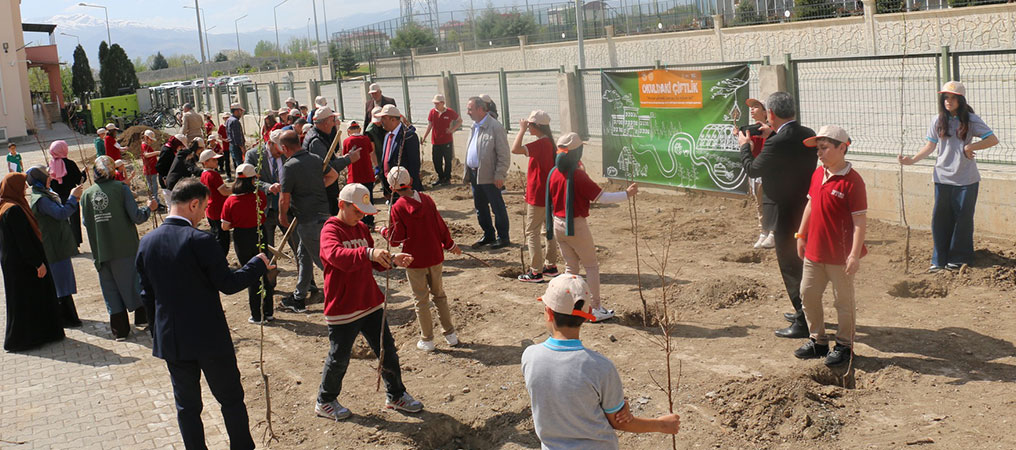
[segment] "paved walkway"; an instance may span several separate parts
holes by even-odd
[[[78,288],[75,299],[84,327],[66,330],[65,340],[25,353],[0,352],[0,449],[18,448],[45,449],[125,449],[182,448],[169,376],[164,362],[151,356],[151,340],[146,333],[135,331],[127,342],[114,342],[108,329],[108,316],[98,287],[97,276],[86,241],[81,247],[82,255],[73,259]],[[206,440],[210,448],[227,448],[226,435],[218,405],[204,385],[204,392]],[[43,130],[39,137],[47,147],[50,140],[63,139],[70,143],[73,158],[78,159],[72,131],[58,122],[52,130]],[[24,157],[25,168],[45,163],[34,138],[19,145]],[[6,301],[0,303],[0,328],[6,321]],[[95,137],[79,136],[82,145],[86,151]]]

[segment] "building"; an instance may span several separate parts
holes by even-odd
[[[60,110],[65,106],[60,73],[60,66],[54,34],[56,25],[44,24],[22,24],[20,9],[20,0],[0,0],[0,142],[27,136],[30,130],[34,132],[41,124],[36,123],[29,84],[28,69],[34,67],[41,68],[46,74],[50,85],[49,102],[39,102],[40,113],[51,121],[60,121]],[[43,33],[48,34],[48,41],[38,45],[25,46],[24,32]]]

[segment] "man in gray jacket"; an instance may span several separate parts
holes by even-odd
[[[471,185],[478,222],[484,234],[482,238],[474,243],[474,247],[489,245],[495,249],[510,246],[509,229],[509,218],[501,191],[504,185],[510,163],[510,152],[506,132],[502,124],[488,114],[488,105],[478,97],[470,97],[467,106],[467,113],[474,122],[468,142],[464,180]],[[491,211],[494,216],[494,223],[491,222]]]

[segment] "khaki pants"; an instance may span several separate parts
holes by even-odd
[[[526,214],[525,231],[526,237],[531,258],[530,266],[533,271],[540,273],[543,267],[556,265],[558,254],[557,245],[553,239],[546,240],[546,252],[544,257],[544,248],[540,241],[541,231],[543,229],[545,235],[546,208],[527,204]]]
[[[831,283],[837,316],[838,326],[836,337],[836,342],[843,345],[852,346],[855,332],[855,317],[854,276],[845,274],[845,265],[836,265],[817,263],[805,258],[801,286],[801,291],[805,316],[809,325],[810,337],[823,344],[829,342],[829,336],[825,334],[825,327],[822,297],[827,284]]]
[[[599,277],[597,256],[589,227],[586,218],[580,217],[574,217],[574,236],[566,236],[566,222],[564,218],[554,217],[554,234],[566,264],[566,273],[578,275],[580,270],[580,266],[585,268],[586,274],[586,280],[592,295],[591,307],[595,309],[601,306]]]
[[[433,303],[437,306],[439,318],[445,336],[455,331],[451,319],[451,314],[443,287],[442,274],[443,264],[437,264],[426,268],[407,268],[407,276],[416,300],[415,309],[421,329],[421,339],[428,341],[433,340],[433,319],[430,308],[430,296],[433,295]]]

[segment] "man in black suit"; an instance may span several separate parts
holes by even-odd
[[[149,233],[141,240],[136,258],[136,265],[141,278],[142,296],[147,304],[154,305],[153,355],[166,360],[177,405],[179,427],[187,449],[205,449],[204,433],[200,415],[202,408],[200,378],[203,372],[210,390],[220,405],[232,449],[254,449],[234,348],[219,297],[219,291],[229,294],[238,292],[257,282],[268,269],[269,259],[263,254],[256,255],[240,269],[232,272],[213,235],[196,229],[196,224],[203,218],[209,191],[199,180],[191,178],[179,181],[172,190],[169,214],[161,226]]]
[[[406,168],[412,178],[414,190],[418,192],[423,191],[423,185],[420,176],[420,141],[414,126],[407,122],[396,106],[385,106],[379,114],[382,126],[388,133],[382,138],[382,158],[380,162],[384,175],[393,167],[401,166]]]
[[[797,253],[795,234],[799,227],[806,204],[811,177],[817,165],[817,154],[814,148],[804,146],[804,140],[815,135],[813,130],[799,124],[796,120],[796,106],[792,96],[784,92],[776,92],[767,98],[766,107],[772,134],[768,136],[758,157],[752,157],[750,139],[744,131],[738,135],[742,161],[750,177],[761,177],[767,196],[777,204],[777,218],[774,231],[775,247],[780,271],[795,312],[785,314],[785,318],[792,323],[790,327],[774,331],[777,336],[789,338],[805,338],[809,336],[808,326],[803,313],[800,292],[803,264]]]
[[[369,84],[368,93],[369,98],[365,106],[365,118],[363,123],[370,123],[372,118],[372,110],[376,107],[383,107],[386,105],[390,105],[397,106],[395,100],[390,97],[383,96],[380,86],[376,83]]]

